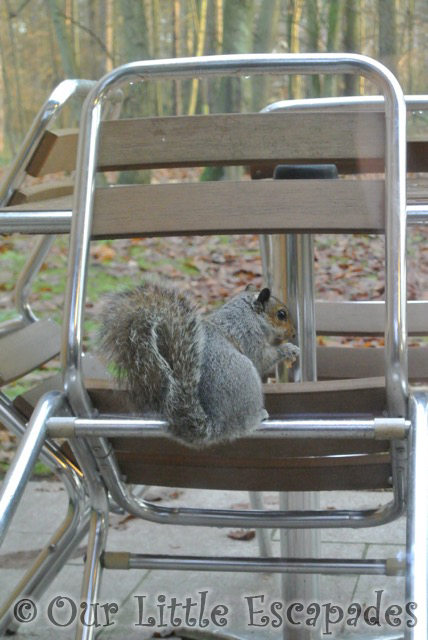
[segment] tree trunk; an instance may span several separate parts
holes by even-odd
[[[9,38],[11,48],[10,65],[12,66],[15,83],[16,107],[17,112],[18,132],[19,138],[22,139],[25,134],[25,123],[23,110],[23,106],[20,71],[17,55],[18,54],[12,21],[13,19],[11,10],[9,0],[6,0],[6,7],[8,15],[7,19]]]
[[[301,18],[303,5],[303,0],[289,0],[288,4],[287,19],[287,35],[289,50],[290,53],[299,53],[299,26]],[[289,98],[303,98],[302,81],[302,76],[296,75],[289,75],[288,85],[289,89]]]
[[[253,51],[257,53],[268,53],[272,51],[278,28],[279,20],[279,4],[278,0],[263,0],[260,10],[259,18],[256,27],[254,36]],[[255,76],[253,80],[253,84],[252,107],[254,111],[258,111],[264,107],[269,100],[268,90],[271,85],[271,76],[263,75],[259,76]]]
[[[334,52],[338,51],[338,42],[340,13],[340,0],[330,0],[328,12],[327,39],[327,52]],[[324,80],[323,95],[330,96],[337,94],[337,76],[333,74],[326,75]]]
[[[406,62],[407,72],[406,93],[413,94],[414,87],[413,76],[413,58],[412,51],[414,44],[415,4],[414,0],[409,0],[406,19],[407,21],[407,50],[406,52],[407,58]]]
[[[122,29],[122,44],[121,49],[124,63],[139,60],[146,60],[150,58],[146,18],[143,3],[135,0],[120,0],[120,6],[121,14],[123,18]],[[129,97],[125,102],[124,109],[126,117],[153,115],[153,105],[155,101],[152,97],[155,93],[154,80],[142,83],[137,82],[130,88]],[[150,182],[150,171],[122,171],[119,176],[119,184],[134,182],[145,183]]]
[[[223,53],[227,54],[242,53],[248,53],[252,47],[252,29],[254,9],[254,2],[251,0],[224,0],[223,31]],[[220,111],[224,112],[241,111],[242,101],[242,79],[223,78],[220,84],[217,103]]]
[[[396,15],[395,0],[378,0],[379,30],[379,60],[394,73],[396,73]]]
[[[177,58],[181,57],[182,53],[181,18],[181,0],[173,0],[173,25],[174,27],[173,32],[174,56]],[[182,80],[174,81],[174,111],[176,115],[181,115],[183,112],[182,87]]]
[[[159,0],[152,0],[152,50],[154,59],[158,59],[162,56],[160,54],[159,43],[160,17]],[[155,85],[156,103],[156,109],[157,115],[163,115],[163,90],[162,83],[156,81]]]
[[[0,45],[2,69],[2,99],[4,110],[4,119],[3,123],[4,127],[4,136],[7,142],[10,155],[14,156],[16,152],[18,141],[16,134],[16,128],[14,124],[13,116],[14,108],[13,110],[12,92],[9,77],[6,50],[1,35],[1,29],[0,32]]]
[[[344,50],[348,53],[358,52],[359,48],[358,0],[347,0],[345,7],[345,21],[344,44]],[[345,95],[359,95],[359,78],[355,75],[347,74],[345,77]]]
[[[201,0],[200,10],[200,14],[198,22],[199,25],[197,37],[197,41],[196,56],[198,57],[203,55],[207,23],[207,10],[208,4],[207,0]],[[191,92],[189,101],[188,112],[189,115],[194,115],[196,108],[198,92],[199,82],[198,78],[193,78],[191,86]]]
[[[308,53],[317,53],[319,50],[319,25],[318,4],[317,0],[306,0],[307,16],[308,40]],[[321,94],[320,75],[312,75],[309,77],[308,88],[308,97],[319,97]]]
[[[221,54],[223,50],[223,4],[222,0],[214,0],[215,4],[215,21],[216,37],[215,50],[217,54]]]
[[[74,78],[78,77],[76,66],[69,35],[66,28],[64,17],[58,4],[58,0],[46,0],[47,6],[51,16],[56,34],[58,47],[60,52],[60,56],[64,72],[66,78]]]

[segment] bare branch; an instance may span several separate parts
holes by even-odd
[[[69,21],[76,26],[87,33],[95,40],[102,50],[110,60],[114,63],[114,56],[110,52],[105,44],[102,40],[94,31],[83,24],[77,20],[66,14],[58,10],[58,14]]]

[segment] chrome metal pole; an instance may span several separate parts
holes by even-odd
[[[101,115],[101,106],[110,91],[121,81],[132,76],[147,80],[153,79],[241,75],[250,75],[264,73],[359,73],[377,84],[385,97],[387,145],[386,154],[387,261],[386,310],[386,385],[390,415],[405,415],[407,392],[407,365],[405,301],[402,294],[405,288],[405,105],[402,91],[395,77],[381,64],[367,57],[354,54],[306,54],[300,55],[252,54],[248,55],[206,57],[130,63],[116,69],[100,80],[85,101],[79,140],[78,164],[70,254],[70,276],[65,305],[65,317],[70,319],[64,324],[63,341],[65,384],[70,401],[75,411],[81,415],[91,415],[92,408],[82,378],[80,354],[89,246],[95,184],[96,163]]]
[[[186,570],[209,571],[267,572],[292,574],[293,573],[306,575],[314,572],[325,575],[339,575],[344,573],[354,575],[387,575],[388,560],[343,560],[279,558],[257,558],[253,557],[243,558],[217,557],[212,558],[189,556],[152,556],[147,554],[122,553],[106,553],[104,557],[104,568],[119,569],[155,569],[172,570],[177,569]]]
[[[264,112],[281,111],[324,113],[340,111],[341,112],[384,112],[385,104],[384,96],[378,96],[358,96],[336,97],[309,98],[278,101],[267,106],[263,110]],[[405,95],[404,98],[406,105],[408,111],[422,111],[428,109],[428,95]]]
[[[362,419],[354,418],[332,418],[328,419],[310,418],[279,420],[267,420],[261,423],[258,429],[246,435],[245,438],[255,438],[261,435],[265,438],[285,439],[292,438],[345,439],[377,439],[384,440],[406,438],[410,424],[409,420],[378,417]],[[51,437],[62,438],[68,438],[76,436],[109,438],[118,437],[134,437],[141,436],[145,438],[162,437],[168,438],[168,423],[161,420],[138,418],[105,417],[101,416],[94,419],[88,418],[78,418],[71,416],[54,416],[48,419],[47,426],[48,432]]]
[[[409,412],[412,425],[409,440],[408,481],[406,551],[406,590],[405,599],[406,603],[416,603],[417,607],[415,614],[419,620],[415,626],[405,629],[405,640],[426,640],[428,633],[428,551],[427,543],[428,537],[428,467],[426,462],[428,447],[428,388],[419,389],[415,387],[411,392],[409,404]]]
[[[66,234],[70,232],[72,214],[71,210],[41,211],[34,211],[30,212],[24,209],[15,209],[11,211],[0,210],[0,234],[20,233],[33,234],[39,234],[43,233]],[[420,225],[428,223],[428,205],[409,205],[406,207],[407,225]],[[271,282],[271,274],[273,268],[269,267],[268,275],[266,277],[266,283]],[[270,237],[262,234],[266,238]]]
[[[116,503],[135,516],[149,521],[161,523],[201,526],[215,526],[224,527],[231,526],[254,527],[284,527],[304,529],[313,528],[352,528],[378,526],[392,521],[402,515],[404,510],[404,495],[402,482],[396,482],[393,487],[393,500],[386,505],[374,509],[346,511],[286,511],[247,511],[189,508],[168,508],[135,497],[124,481],[111,446],[104,439],[96,439],[98,465],[107,487]]]
[[[65,80],[57,86],[43,105],[33,122],[0,186],[0,207],[7,205],[24,180],[28,163],[40,142],[48,126],[53,124],[64,107],[73,96],[86,96],[90,89],[95,85],[95,81],[76,79],[78,80]],[[39,239],[20,276],[15,291],[15,300],[19,319],[6,323],[0,328],[1,335],[37,320],[29,304],[28,297],[32,283],[54,241],[54,236]],[[11,232],[17,229],[12,227]]]
[[[68,559],[87,533],[89,522],[89,511],[86,507],[84,489],[80,477],[76,474],[71,479],[78,482],[71,482],[69,473],[62,478],[69,495],[69,505],[65,519],[46,545],[40,552],[34,562],[17,584],[8,594],[7,599],[0,608],[0,636],[9,631],[16,630],[19,626],[13,615],[13,605],[19,599],[28,598],[39,599],[64,566]]]
[[[273,293],[285,301],[297,325],[297,343],[300,349],[300,355],[291,372],[293,381],[317,381],[315,305],[313,236],[309,234],[289,234],[273,236]],[[308,529],[303,531],[280,528],[280,542],[281,556],[290,558],[309,557],[321,557],[320,530]],[[321,598],[319,574],[305,575],[295,573],[282,576],[283,601],[317,601]],[[320,497],[318,492],[279,492],[279,508],[284,511],[318,511],[320,507]],[[284,640],[307,640],[316,638],[320,633],[316,630],[307,628],[303,629],[284,628]],[[284,257],[286,265],[283,270]],[[286,370],[279,369],[280,374]]]
[[[12,197],[15,191],[22,183],[25,176],[25,170],[29,159],[36,149],[40,141],[48,126],[52,124],[58,116],[64,106],[72,96],[86,96],[91,89],[96,85],[95,81],[79,79],[70,79],[62,82],[56,87],[40,109],[9,168],[0,186],[0,206],[5,206]]]
[[[273,555],[271,540],[270,535],[270,529],[258,528],[256,530],[256,536],[259,548],[259,553],[261,557],[267,557],[271,558]],[[263,493],[254,491],[249,491],[249,496],[251,508],[254,510],[264,511],[265,507],[263,499]]]
[[[101,581],[103,567],[101,562],[107,540],[109,516],[109,501],[106,488],[99,475],[94,457],[89,448],[88,443],[81,439],[76,439],[71,442],[73,452],[85,476],[87,484],[91,509],[89,533],[84,573],[81,591],[81,603],[86,603],[87,609],[78,619],[75,638],[79,640],[92,640],[95,636],[95,626],[92,619],[93,613],[93,607],[97,602]]]
[[[14,459],[5,476],[0,489],[0,547],[3,541],[10,523],[19,503],[26,485],[31,475],[34,464],[38,457],[43,446],[46,436],[46,421],[58,408],[64,397],[59,392],[51,392],[41,398],[28,424],[27,430],[21,441]]]

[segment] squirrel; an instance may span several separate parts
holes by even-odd
[[[297,357],[300,349],[287,341],[295,336],[295,329],[289,311],[283,303],[272,295],[268,287],[258,291],[251,285],[213,312],[203,315],[188,297],[163,284],[147,283],[132,289],[108,295],[102,313],[98,338],[100,354],[113,366],[118,383],[125,383],[133,408],[138,414],[160,415],[169,422],[169,434],[186,445],[197,448],[234,439],[255,429],[268,415],[264,408],[261,379],[278,363],[284,360],[289,367]]]

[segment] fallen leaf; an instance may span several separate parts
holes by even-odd
[[[237,530],[231,531],[227,534],[230,539],[241,541],[249,541],[255,538],[256,533],[255,530],[248,530],[241,529]]]

